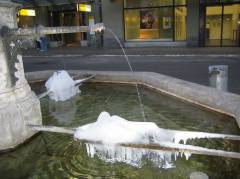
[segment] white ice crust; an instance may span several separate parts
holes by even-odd
[[[175,167],[174,162],[179,153],[164,151],[144,149],[125,147],[120,146],[117,144],[133,144],[131,143],[138,144],[161,143],[162,142],[180,142],[181,137],[177,135],[174,131],[162,129],[158,127],[155,123],[149,122],[138,122],[128,121],[118,116],[112,116],[107,112],[102,112],[99,116],[96,122],[85,125],[78,128],[77,129],[74,135],[74,137],[80,140],[94,141],[103,143],[104,145],[89,143],[86,144],[88,155],[91,157],[97,156],[104,161],[113,163],[118,162],[123,162],[131,165],[137,167],[142,167],[142,159],[147,159],[153,162],[156,167],[163,168],[171,168]],[[191,138],[188,133],[182,133],[182,137],[185,141],[187,138]],[[187,160],[190,156],[190,153],[184,153]]]
[[[55,101],[65,101],[76,95],[76,94],[80,92],[79,87],[77,84],[78,82],[73,80],[70,75],[65,71],[64,70],[55,72],[54,73],[47,81],[45,85],[45,86],[49,92],[49,94],[48,94],[50,98],[51,99]]]

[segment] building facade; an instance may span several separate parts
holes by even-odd
[[[102,13],[103,21],[107,27],[111,28],[120,38],[124,42],[126,46],[150,46],[155,45],[166,46],[170,45],[171,46],[218,46],[240,46],[240,0],[147,0],[107,0],[102,2]],[[111,36],[106,34],[104,38],[105,46],[111,46],[113,42]]]
[[[103,22],[105,26],[113,31],[127,47],[136,46],[168,46],[217,47],[224,47],[229,46],[240,47],[240,0],[94,0],[88,1],[72,0],[71,2],[62,0],[61,1],[51,0],[46,1],[36,0],[32,0],[32,5],[36,10],[36,15],[35,20],[28,17],[21,17],[19,21],[19,26],[24,26],[24,22],[33,26],[40,23],[46,26],[57,26],[88,25],[92,23]],[[60,40],[66,43],[85,41],[89,41],[88,34],[82,34],[55,35],[50,38],[55,41]],[[118,46],[111,33],[105,32],[100,43],[107,47]],[[79,3],[89,4],[92,8],[92,12],[81,12],[78,8]],[[23,1],[28,3],[31,1]]]
[[[18,26],[22,28],[27,27],[36,27],[40,25],[45,27],[50,26],[50,27],[67,26],[84,26],[100,22],[101,18],[100,11],[101,13],[100,4],[98,0],[92,1],[72,1],[70,2],[65,0],[59,1],[47,1],[35,0],[37,1],[31,0],[33,1],[27,1],[21,2],[23,5],[23,10],[34,10],[35,12],[34,16],[28,16],[27,13],[22,15],[20,12],[18,15]],[[51,35],[47,36],[50,46],[57,46],[61,45],[72,46],[87,46],[92,44],[95,45],[101,45],[101,39],[91,39],[91,35],[84,32],[80,33],[69,34]],[[19,4],[21,1],[16,0]]]

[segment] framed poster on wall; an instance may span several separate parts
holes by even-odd
[[[171,17],[163,17],[163,29],[171,29],[172,24],[171,19]]]
[[[151,10],[140,10],[140,29],[157,29],[158,27],[157,11],[153,9],[149,9]]]

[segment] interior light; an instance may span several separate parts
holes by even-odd
[[[79,10],[77,11],[86,12],[91,12],[91,5],[85,4],[79,4],[77,9]]]
[[[31,9],[22,9],[19,11],[19,15],[22,16],[36,16],[35,10]]]

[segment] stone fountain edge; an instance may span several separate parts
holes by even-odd
[[[221,113],[231,116],[235,118],[238,125],[240,128],[240,95],[235,94],[227,92],[220,91],[216,89],[198,84],[186,81],[157,73],[151,72],[138,72],[116,71],[100,71],[78,70],[68,70],[69,73],[77,78],[82,77],[86,75],[97,75],[89,81],[94,82],[120,83],[140,84],[147,87],[155,89],[161,92],[177,98],[203,107]],[[50,77],[56,70],[47,70],[45,71],[40,71],[30,72],[26,73],[26,79],[30,82],[43,81]]]

